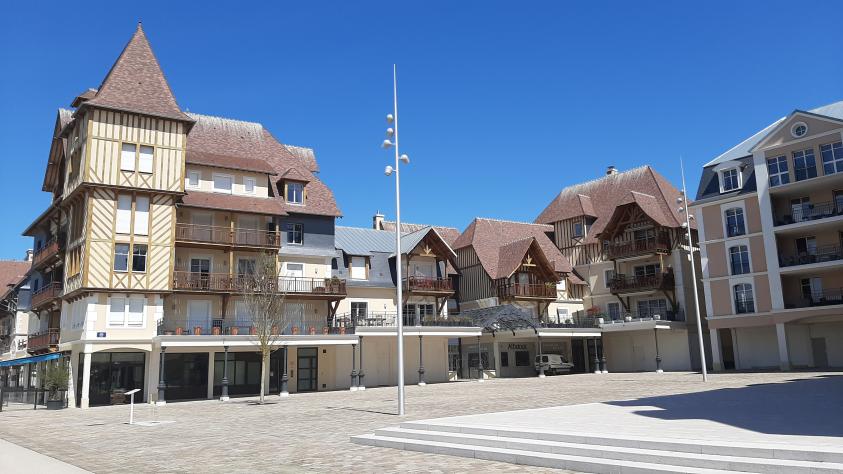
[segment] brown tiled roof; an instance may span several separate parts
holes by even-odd
[[[680,195],[680,191],[670,184],[667,180],[648,165],[624,172],[605,176],[595,180],[565,188],[541,213],[536,219],[535,223],[550,224],[563,220],[584,215],[596,217],[589,237],[592,241],[598,232],[593,230],[605,228],[616,207],[633,199],[630,193],[634,192],[650,196],[650,198],[641,197],[639,204],[644,203],[653,215],[660,217],[660,222],[667,227],[680,227],[682,219],[677,210],[676,200]],[[589,209],[584,204],[583,196],[588,197]]]
[[[82,103],[95,97],[98,89],[93,89],[89,88],[83,92],[78,95],[71,104],[72,107],[78,107]]]
[[[401,222],[401,233],[404,234],[411,233],[429,227],[434,228],[448,245],[453,247],[453,244],[460,235],[459,229],[451,227],[426,225],[422,224],[409,223]],[[385,230],[394,232],[395,228],[395,222],[393,221],[383,220],[381,224],[381,230]]]
[[[497,269],[497,274],[494,278],[509,278],[522,264],[528,252],[532,249],[534,250],[530,257],[534,259],[536,265],[540,266],[547,274],[552,274],[555,270],[542,251],[534,237],[529,237],[505,245],[500,248]]]
[[[32,262],[15,260],[0,260],[0,299],[4,299],[12,288],[25,279],[27,273],[32,266]]]
[[[95,106],[145,114],[189,122],[191,120],[179,107],[140,24],[138,24],[137,30],[108,73],[93,98],[83,102],[81,106]]]
[[[314,150],[310,148],[290,145],[285,145],[294,156],[298,157],[308,170],[314,173],[319,172],[319,167],[315,155]]]
[[[285,180],[298,181],[306,183],[310,181],[310,174],[305,172],[301,168],[297,167],[291,167],[279,176]]]
[[[563,273],[569,273],[573,270],[570,263],[548,237],[546,232],[552,232],[554,227],[547,225],[535,224],[479,218],[475,218],[462,234],[455,241],[452,246],[455,250],[469,246],[472,246],[484,269],[491,278],[496,278],[499,273],[501,265],[501,249],[514,242],[533,238],[547,260],[556,272]]]
[[[275,170],[265,161],[252,158],[218,154],[194,149],[189,146],[186,155],[186,162],[189,164],[196,164],[227,169],[258,172],[268,174],[275,174]]]
[[[199,208],[234,211],[239,212],[272,215],[285,215],[283,202],[280,198],[274,197],[267,198],[243,196],[219,193],[215,193],[191,191],[186,194],[182,199],[180,206]]]

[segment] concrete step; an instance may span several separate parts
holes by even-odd
[[[609,446],[601,445],[497,436],[412,429],[400,427],[379,429],[374,434],[382,438],[403,439],[409,441],[434,442],[447,443],[453,445],[479,447],[494,449],[511,449],[528,452],[545,453],[629,462],[636,462],[669,466],[679,466],[687,468],[702,468],[729,471],[764,473],[777,473],[784,472],[797,474],[830,473],[843,472],[843,464],[781,459],[767,459],[759,457],[748,457],[659,450],[650,448]]]
[[[843,463],[843,449],[820,446],[808,448],[781,443],[760,443],[670,438],[671,439],[637,436],[628,436],[562,432],[538,430],[504,429],[493,427],[469,426],[421,421],[401,423],[400,427],[408,429],[449,433],[457,433],[563,442],[597,446],[650,449],[654,450],[700,454],[801,461],[807,461],[825,463]]]
[[[351,440],[357,444],[463,457],[525,465],[601,474],[636,474],[669,473],[707,474],[725,473],[729,471],[628,461],[529,451],[524,450],[465,445],[452,443],[387,437],[373,434],[352,437]]]

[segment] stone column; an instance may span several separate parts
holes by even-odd
[[[482,355],[480,343],[480,336],[477,336],[477,342],[478,364],[478,382],[484,382],[483,366],[482,359]]]
[[[223,375],[221,383],[221,392],[220,401],[228,401],[229,399],[228,384],[229,386],[228,373],[228,348],[227,344],[224,348],[224,368]]]
[[[418,386],[425,386],[426,384],[424,379],[424,375],[425,371],[423,364],[423,336],[419,334],[419,370],[418,368],[419,379]]]
[[[165,352],[166,348],[162,346],[160,351],[159,366],[158,398],[157,398],[156,405],[165,405],[166,403],[165,391],[166,387],[165,376],[164,372],[165,368]],[[86,355],[86,361],[87,359],[87,353]]]
[[[352,370],[350,375],[351,377],[351,382],[350,391],[357,391],[357,381],[356,358],[356,344],[352,344]]]
[[[711,328],[709,329],[711,349],[712,359],[712,367],[714,371],[720,371],[724,370],[722,358],[722,354],[721,341],[720,341],[718,329]]]
[[[92,353],[91,355],[90,349],[86,348],[84,354],[84,365],[82,371],[81,404],[81,408],[89,408],[90,379],[91,361]]]
[[[605,346],[603,341],[601,337],[599,340],[600,343],[599,348],[600,346],[601,362],[600,360],[601,373],[606,374],[608,374],[607,362],[605,354]]]
[[[791,365],[789,357],[789,352],[787,344],[786,327],[784,323],[776,323],[776,332],[777,336],[780,370],[786,371],[791,369]]]
[[[359,365],[358,378],[357,376],[358,382],[358,390],[365,390],[365,384],[363,380],[364,379],[363,364],[363,358],[364,353],[363,346],[363,338],[361,335],[359,338]]]
[[[662,366],[662,360],[659,349],[658,338],[658,329],[654,329],[655,346],[656,354],[656,373],[663,373]]]

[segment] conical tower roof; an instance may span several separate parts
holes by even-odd
[[[191,122],[194,121],[180,109],[159,65],[140,23],[134,34],[98,88],[95,96],[84,104],[94,106],[156,116],[166,118]]]

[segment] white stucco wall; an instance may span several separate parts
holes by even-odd
[[[611,332],[603,332],[603,345],[606,355],[608,371],[615,372],[656,371],[656,360],[655,338],[653,329],[639,331]],[[687,330],[673,330],[659,330],[658,339],[663,371],[683,371],[692,369],[687,339]]]

